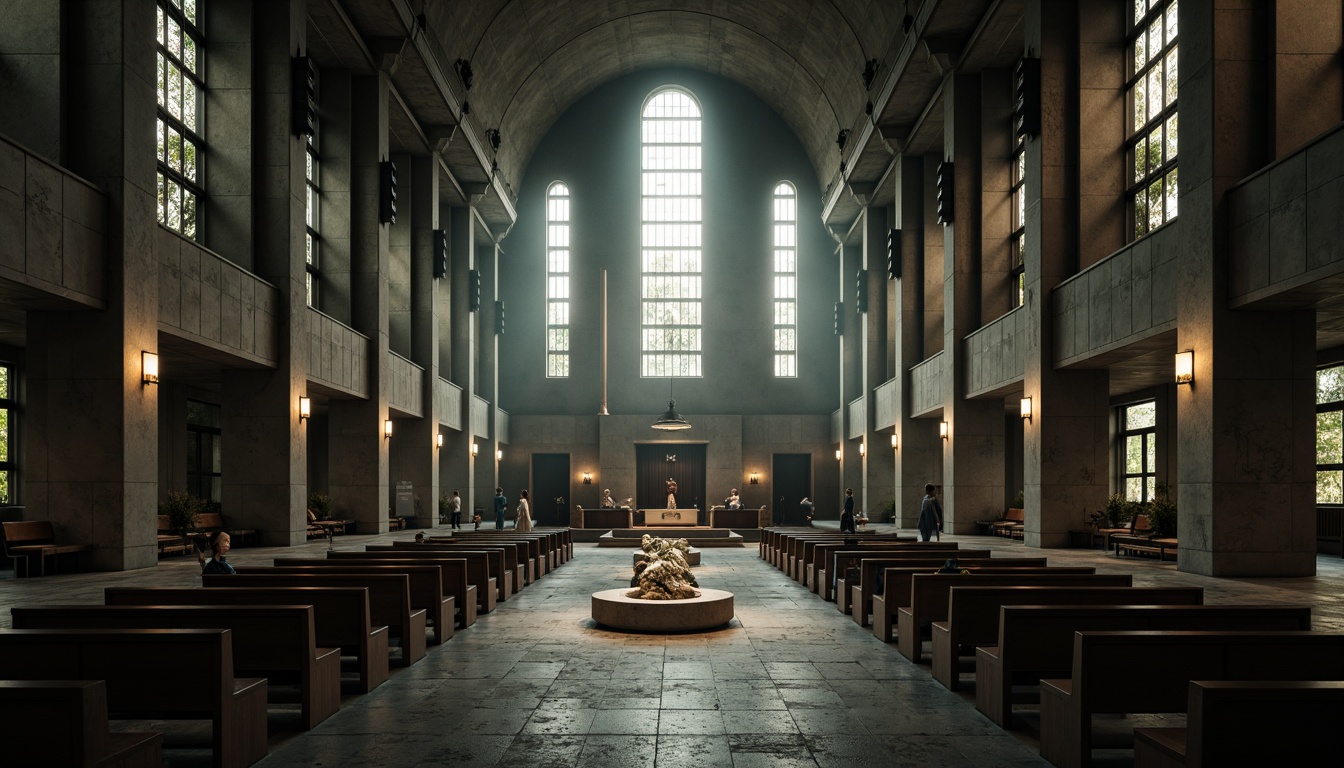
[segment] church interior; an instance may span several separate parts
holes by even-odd
[[[0,765],[565,765],[598,766],[1180,765],[1339,760],[1344,754],[1306,733],[1344,707],[1344,376],[1344,7],[1315,0],[0,0],[0,646]],[[590,592],[626,587],[642,534],[688,538],[697,588],[732,592],[732,620],[705,631],[620,631],[590,608]],[[152,706],[64,655],[65,643],[122,658],[139,680],[168,679],[213,658],[201,701]],[[1135,654],[1166,702],[1078,693],[1105,654]],[[1050,637],[1064,655],[1013,668],[1009,627]],[[78,736],[49,730],[42,713],[73,696],[92,720]],[[310,646],[297,666],[253,646],[262,624]],[[365,602],[364,626],[336,639],[344,599]],[[1209,661],[1250,643],[1246,673]],[[1031,594],[1063,618],[1013,612]],[[985,581],[952,589],[952,574]]]

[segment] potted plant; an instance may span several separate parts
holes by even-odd
[[[1147,512],[1149,520],[1149,525],[1154,538],[1175,538],[1177,534],[1177,505],[1170,495],[1170,487],[1166,484],[1158,484],[1156,488],[1154,498],[1149,502]]]
[[[174,491],[168,493],[164,501],[159,504],[158,513],[166,518],[170,529],[176,531],[186,545],[190,545],[188,538],[188,532],[195,529],[197,518],[204,508],[206,502],[186,492]]]
[[[441,496],[438,500],[439,523],[442,524],[449,522],[449,518],[451,510],[450,498],[446,496]]]
[[[308,503],[308,507],[312,509],[317,519],[323,521],[331,519],[331,501],[330,497],[314,491],[309,493]]]
[[[1133,516],[1133,510],[1130,502],[1120,493],[1114,493],[1108,499],[1105,512],[1111,528],[1123,527]]]

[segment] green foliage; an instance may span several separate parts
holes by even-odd
[[[894,497],[883,503],[883,516],[882,520],[886,522],[896,522],[896,501]]]
[[[194,529],[198,515],[205,511],[206,503],[205,501],[186,492],[169,492],[165,500],[159,504],[158,514],[165,515],[172,529],[183,532]]]
[[[1169,538],[1177,536],[1177,505],[1170,495],[1170,487],[1164,483],[1156,486],[1156,494],[1154,498],[1147,506],[1147,513],[1150,527],[1155,537],[1162,538]]]
[[[441,519],[448,517],[451,511],[450,497],[445,496],[441,496],[438,501],[438,510]]]
[[[1110,527],[1121,527],[1129,522],[1135,514],[1135,503],[1128,501],[1122,493],[1116,493],[1109,497],[1106,506],[1105,511]]]
[[[1025,505],[1024,498],[1024,490],[1019,490],[1016,494],[1014,501],[1014,508],[1023,509]]]
[[[331,518],[332,511],[331,498],[315,491],[309,493],[308,503],[308,507],[313,510],[316,516],[320,520],[327,520]]]

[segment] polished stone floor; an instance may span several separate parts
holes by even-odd
[[[1000,731],[974,709],[973,692],[949,692],[931,680],[927,666],[915,666],[835,609],[758,558],[756,547],[705,550],[696,574],[702,586],[733,591],[737,617],[728,627],[714,632],[669,636],[638,635],[602,630],[589,619],[589,593],[628,584],[632,551],[578,543],[573,560],[515,596],[409,669],[394,670],[392,679],[368,695],[345,697],[341,711],[307,734],[273,724],[270,754],[259,766],[623,766],[1017,766],[1040,765],[1035,733]],[[1136,584],[1205,586],[1206,602],[1308,603],[1314,606],[1316,629],[1344,632],[1344,560],[1321,555],[1319,576],[1310,579],[1218,580],[1179,573],[1173,564],[1115,557],[1091,550],[1044,550],[1052,564],[1095,564],[1100,572],[1134,572]],[[185,585],[198,583],[196,563],[178,557],[148,571],[69,575],[17,580],[0,571],[0,604],[101,602],[102,587],[121,585]],[[327,547],[321,542],[290,549],[239,549],[229,556],[235,564],[264,564],[277,554],[315,553]],[[1021,553],[1021,542],[967,536],[967,543]],[[373,537],[338,537],[338,549],[358,549]],[[171,765],[195,764],[202,756],[170,752]],[[0,626],[9,626],[8,610],[0,612]]]

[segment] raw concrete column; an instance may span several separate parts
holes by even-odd
[[[496,412],[499,401],[499,387],[498,383],[500,339],[496,332],[496,315],[495,302],[500,300],[499,270],[500,248],[496,243],[487,240],[477,248],[476,258],[482,281],[481,311],[477,314],[477,330],[479,347],[477,372],[477,395],[487,402],[489,436],[479,441],[485,462],[478,461],[476,465],[476,480],[478,485],[486,487],[488,497],[493,497],[493,489],[500,485],[500,463],[496,458],[497,452],[503,450]],[[512,506],[517,493],[508,493]]]
[[[84,104],[71,101],[65,89],[63,69],[70,67],[69,61],[85,54],[80,51],[71,51],[63,58],[64,40],[61,9],[47,0],[8,0],[3,5],[5,21],[0,27],[0,71],[4,72],[5,99],[10,104],[17,104],[23,107],[0,109],[0,133],[50,161],[61,164],[67,161],[63,154],[65,123],[62,108],[77,112]],[[84,5],[76,2],[71,12]]]
[[[81,97],[67,102],[71,106],[69,167],[107,192],[109,220],[107,306],[103,311],[29,312],[26,357],[25,501],[27,518],[51,520],[58,539],[98,544],[90,563],[100,570],[122,570],[156,566],[158,423],[159,387],[142,383],[142,351],[157,352],[158,278],[152,242],[159,233],[156,221],[154,61],[150,41],[138,37],[155,29],[152,3],[74,1],[63,15],[70,34],[102,44],[73,51],[67,60],[70,89]],[[120,120],[83,120],[83,114],[120,116]],[[60,238],[59,231],[41,236]]]
[[[474,268],[474,229],[472,209],[464,207],[455,207],[450,210],[450,227],[449,287],[453,295],[450,311],[450,370],[444,377],[461,387],[461,410],[457,417],[463,429],[445,435],[445,445],[440,465],[443,484],[449,494],[454,487],[459,490],[463,505],[463,520],[469,522],[475,504],[480,504],[489,496],[476,493],[475,468],[478,459],[471,454],[471,445],[478,440],[472,431],[470,416],[472,398],[475,392],[474,362],[476,346],[475,327],[478,314],[469,310],[469,271]]]
[[[330,401],[329,457],[330,489],[335,515],[357,521],[362,532],[387,532],[389,490],[387,441],[383,437],[383,421],[389,418],[386,379],[383,370],[389,349],[388,228],[379,221],[379,163],[388,159],[387,113],[388,76],[382,73],[351,79],[352,121],[351,204],[351,285],[352,327],[368,337],[368,398]]]
[[[252,47],[256,57],[255,98],[247,97],[259,116],[251,141],[254,168],[262,182],[255,186],[255,216],[248,216],[256,236],[255,272],[280,290],[282,306],[291,308],[279,318],[281,336],[276,370],[226,369],[221,372],[223,510],[232,525],[259,530],[263,545],[291,545],[306,542],[307,454],[307,428],[298,418],[298,398],[305,395],[308,327],[304,253],[305,223],[305,187],[302,174],[291,170],[305,167],[305,141],[290,131],[290,55],[305,46],[305,26],[301,12],[295,19],[294,2],[257,5],[257,36]]]
[[[1176,397],[1178,439],[1179,569],[1214,576],[1302,576],[1315,574],[1314,313],[1228,310],[1227,189],[1265,162],[1271,143],[1262,117],[1268,98],[1259,75],[1266,67],[1264,4],[1182,3],[1180,9],[1181,78],[1178,101],[1180,112],[1179,283],[1177,351],[1193,351],[1194,382],[1179,387]],[[1304,189],[1306,168],[1275,168],[1275,189]]]
[[[1026,148],[1026,241],[1024,252],[1027,344],[1024,367],[1024,396],[1032,399],[1033,418],[1024,424],[1024,500],[1026,512],[1025,544],[1040,547],[1068,546],[1068,530],[1083,525],[1083,513],[1104,508],[1110,487],[1110,439],[1108,372],[1104,370],[1058,370],[1054,368],[1055,319],[1051,290],[1077,270],[1078,186],[1077,156],[1070,148],[1078,135],[1108,132],[1105,126],[1081,125],[1078,106],[1078,11],[1072,0],[1034,0],[1028,4],[1028,49],[1040,52],[1042,76],[1041,134],[1028,140]],[[1123,25],[1125,9],[1112,5],[1111,14],[1094,16],[1088,23],[1094,28],[1107,20]],[[1116,147],[1124,140],[1118,127],[1112,132]],[[1084,78],[1106,76],[1107,71],[1085,73]]]
[[[839,301],[843,302],[843,333],[840,339],[840,436],[839,447],[841,458],[838,468],[842,495],[836,501],[838,511],[843,502],[843,490],[848,487],[856,489],[856,511],[865,508],[862,492],[864,483],[863,460],[859,451],[859,443],[849,440],[854,427],[851,423],[849,403],[863,395],[863,325],[865,316],[857,312],[855,278],[863,257],[861,246],[841,245],[837,250],[840,292]]]
[[[868,277],[863,289],[867,293],[868,312],[860,316],[862,336],[862,395],[865,401],[865,422],[862,426],[866,454],[863,458],[861,506],[875,522],[879,519],[887,501],[893,498],[894,468],[889,436],[875,431],[876,392],[888,379],[887,348],[887,295],[886,242],[888,230],[885,207],[869,207],[864,208],[862,228],[863,241],[861,257]]]
[[[982,325],[980,281],[980,151],[981,107],[979,79],[970,75],[954,75],[944,88],[945,157],[954,163],[954,222],[944,226],[944,399],[943,420],[949,424],[949,437],[944,443],[944,523],[946,532],[973,533],[975,521],[999,516],[1004,508],[1004,407],[1001,399],[982,401],[965,399],[967,362],[962,339]]]
[[[895,316],[897,399],[895,430],[898,445],[893,452],[897,520],[901,527],[912,528],[917,525],[919,506],[927,483],[941,484],[942,468],[942,447],[935,420],[912,418],[911,413],[911,384],[910,369],[925,358],[924,323],[925,245],[924,241],[925,195],[924,156],[907,155],[898,158],[896,201],[897,224],[901,232],[901,277],[897,281],[896,301],[892,309]]]

